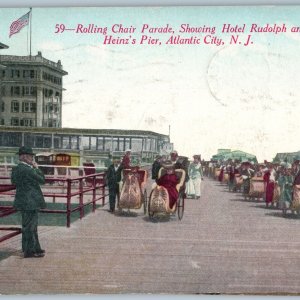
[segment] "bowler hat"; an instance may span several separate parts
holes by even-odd
[[[19,155],[26,154],[35,155],[33,152],[32,148],[30,147],[23,146],[21,147],[20,147],[17,153]]]
[[[173,165],[172,161],[168,160],[166,161],[162,164],[163,168],[170,169],[171,168],[175,168],[174,163]]]

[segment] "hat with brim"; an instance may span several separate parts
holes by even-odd
[[[33,152],[32,148],[30,147],[29,147],[24,146],[20,147],[17,153],[19,155],[27,154],[31,155],[35,155]]]
[[[175,150],[170,153],[171,157],[177,157],[178,156],[178,152]]]
[[[174,170],[175,167],[173,163],[169,160],[167,161],[165,161],[162,166],[164,167],[162,168],[168,169],[172,169],[173,168]]]

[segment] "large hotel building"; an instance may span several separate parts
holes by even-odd
[[[63,88],[62,82],[63,76],[69,74],[62,69],[61,61],[53,62],[44,58],[40,52],[35,56],[22,56],[0,55],[0,65],[2,66],[0,74],[1,85],[0,94],[0,124],[7,126],[44,127],[61,127],[62,92]]]
[[[62,128],[62,108],[63,84],[63,76],[68,74],[63,68],[61,61],[53,62],[43,57],[41,51],[35,56],[24,56],[0,55],[0,163],[12,163],[16,161],[16,150],[22,145],[31,146],[35,152],[65,153],[80,157],[80,164],[86,161],[94,162],[99,166],[111,154],[118,154],[122,155],[127,148],[131,148],[134,156],[138,157],[140,161],[153,161],[156,154],[167,154],[172,150],[173,146],[170,142],[169,136],[149,131],[135,130],[90,129],[70,128]],[[6,45],[0,43],[0,49],[7,49]]]

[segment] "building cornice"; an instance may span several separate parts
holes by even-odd
[[[0,63],[6,65],[11,65],[16,64],[20,65],[20,64],[24,65],[39,66],[44,66],[49,68],[55,71],[60,73],[63,76],[68,74],[68,72],[64,71],[62,66],[60,60],[56,63],[47,59],[43,57],[42,58],[41,52],[38,52],[38,55],[34,56],[25,56],[5,55],[0,55]]]

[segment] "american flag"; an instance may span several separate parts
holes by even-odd
[[[30,11],[12,23],[10,27],[9,37],[10,37],[14,34],[19,32],[24,26],[28,25],[29,21],[30,13]]]

